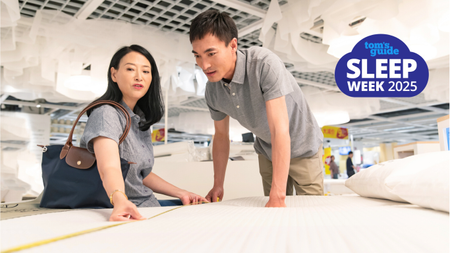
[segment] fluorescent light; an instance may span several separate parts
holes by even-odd
[[[349,113],[345,111],[328,111],[330,112],[314,113],[313,113],[318,123],[319,127],[322,127],[326,125],[337,125],[346,123],[350,121]]]

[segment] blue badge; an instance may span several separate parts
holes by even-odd
[[[335,69],[335,78],[338,88],[345,94],[351,97],[412,97],[417,95],[423,91],[428,81],[429,75],[428,67],[424,59],[419,55],[410,51],[406,44],[399,39],[393,36],[384,34],[375,34],[367,37],[358,42],[350,53],[347,54],[340,59]]]

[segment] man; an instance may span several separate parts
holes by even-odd
[[[333,179],[338,179],[340,173],[339,172],[339,168],[335,162],[334,163],[335,158],[333,154],[330,158],[331,159],[330,164],[330,168],[331,174]]]
[[[285,207],[285,195],[292,195],[294,186],[298,195],[323,195],[322,147],[323,135],[296,81],[286,69],[279,57],[266,48],[254,47],[244,50],[237,50],[237,29],[235,23],[228,15],[215,10],[209,10],[198,15],[192,22],[190,29],[190,39],[197,65],[202,68],[208,79],[205,96],[215,127],[213,150],[214,178],[214,186],[206,197],[210,201],[217,201],[217,197],[222,199],[224,192],[223,186],[229,153],[229,117],[234,118],[256,135],[254,147],[259,156],[259,167],[263,182],[264,194],[270,198],[265,207]]]
[[[348,178],[349,178],[355,174],[356,168],[353,164],[352,160],[353,156],[353,152],[351,150],[348,154],[348,157],[346,163],[347,172]]]

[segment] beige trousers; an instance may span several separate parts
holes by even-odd
[[[287,184],[286,195],[293,195],[293,187],[296,191],[296,195],[323,195],[323,167],[322,158],[323,150],[321,145],[318,151],[314,156],[306,158],[295,158],[291,159]],[[265,196],[269,196],[271,188],[273,168],[272,166],[272,162],[262,155],[259,155],[259,162],[260,172],[262,179]]]

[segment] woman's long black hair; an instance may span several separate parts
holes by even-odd
[[[112,100],[116,102],[121,102],[123,95],[119,88],[117,83],[112,80],[111,73],[111,67],[118,69],[120,61],[124,56],[131,52],[138,52],[147,58],[151,65],[152,80],[149,89],[145,95],[137,101],[137,104],[143,112],[145,116],[145,122],[141,122],[139,129],[142,131],[146,131],[155,123],[160,121],[164,113],[164,107],[161,92],[161,87],[159,74],[155,60],[149,52],[144,48],[138,45],[132,45],[121,48],[117,51],[112,58],[108,70],[108,84],[107,91],[99,98],[94,101],[103,100]],[[93,109],[90,109],[87,113],[89,116]]]

